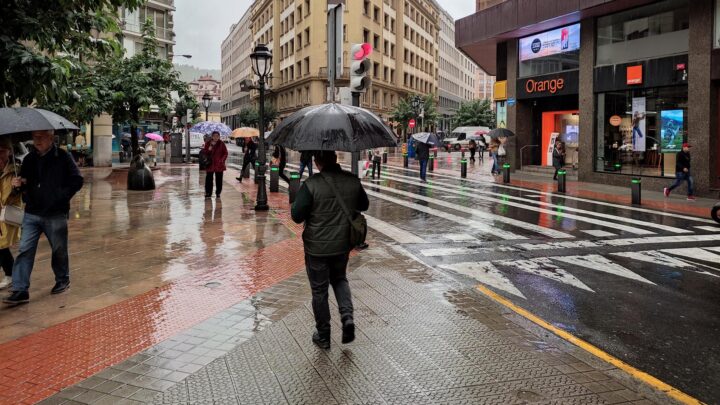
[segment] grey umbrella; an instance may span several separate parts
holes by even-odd
[[[77,130],[80,129],[71,122],[59,115],[49,111],[41,109],[25,107],[17,108],[0,108],[0,135],[46,130]]]
[[[436,135],[437,134],[426,132],[421,132],[412,135],[412,138],[419,142],[429,144],[436,145],[436,147],[439,143],[439,141]]]
[[[331,103],[304,108],[286,118],[272,131],[272,135],[268,139],[268,143],[280,145],[296,151],[309,150],[325,150],[355,152],[380,147],[397,147],[396,138],[391,129],[384,124],[379,117],[367,110],[360,108]]]
[[[516,135],[511,131],[505,128],[496,128],[492,130],[487,134],[490,138],[512,137]]]

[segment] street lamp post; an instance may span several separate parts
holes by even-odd
[[[264,111],[265,81],[271,71],[272,59],[272,53],[265,44],[258,44],[254,49],[250,56],[252,63],[252,67],[254,74],[258,76],[259,104],[258,113],[259,111],[259,161],[257,177],[258,183],[258,188],[255,211],[265,211],[269,209],[267,201],[267,194],[265,181],[266,159],[266,155],[264,134],[265,130]]]
[[[421,101],[419,96],[415,95],[417,96],[414,96],[411,103],[412,103],[413,111],[416,116],[418,115],[418,110],[420,106]],[[413,128],[413,133],[415,133],[415,128]]]
[[[210,103],[212,99],[212,98],[207,92],[203,95],[202,100],[202,102],[205,109],[205,121],[209,121],[208,114]]]

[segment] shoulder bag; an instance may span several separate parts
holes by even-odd
[[[329,185],[333,192],[346,217],[350,224],[350,243],[353,248],[364,244],[367,233],[367,225],[366,218],[361,213],[357,212],[354,218],[348,208],[341,196],[341,195],[331,180],[328,180],[321,172],[321,176],[325,182]]]
[[[8,205],[4,205],[0,210],[0,222],[19,227],[21,227],[23,222],[24,216],[24,209],[20,206]],[[13,155],[13,166],[15,170],[15,177],[18,177],[17,170],[17,166],[15,163],[14,152]]]

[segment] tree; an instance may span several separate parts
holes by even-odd
[[[259,128],[259,112],[257,108],[253,106],[254,107],[246,107],[240,110],[236,116],[241,127],[245,126]],[[264,116],[265,130],[267,130],[272,123],[276,120],[279,114],[273,103],[266,100],[264,110]]]
[[[2,0],[0,4],[0,91],[5,107],[13,104],[30,105],[36,103],[68,115],[70,119],[85,120],[99,109],[102,113],[103,101],[109,99],[102,82],[96,81],[97,77],[88,74],[92,69],[88,62],[99,61],[109,56],[118,55],[122,47],[113,34],[120,32],[117,12],[120,7],[136,10],[144,0],[69,0],[57,1],[35,0]]]
[[[399,123],[402,130],[404,140],[405,140],[410,119],[416,119],[416,125],[426,128],[433,128],[436,126],[438,115],[433,95],[429,95],[421,96],[421,101],[419,109],[415,111],[412,105],[412,101],[416,95],[410,95],[400,100],[391,114],[391,119],[395,122]],[[424,113],[424,117],[420,118],[420,113]]]
[[[484,126],[492,128],[495,127],[495,116],[491,106],[491,101],[486,99],[484,100],[474,100],[461,103],[461,104],[453,119],[455,126]]]

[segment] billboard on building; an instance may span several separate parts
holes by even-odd
[[[507,106],[505,101],[496,102],[496,128],[506,128],[507,124]]]
[[[524,61],[562,53],[574,51],[580,49],[580,24],[574,24],[519,39],[519,58],[521,62]]]
[[[646,152],[646,97],[638,97],[636,98],[632,98],[632,134],[631,132],[632,140],[632,150],[636,152]]]
[[[683,141],[683,128],[684,118],[682,109],[678,109],[674,110],[662,110],[660,114],[661,116],[661,152],[666,153],[679,152],[681,149]]]

